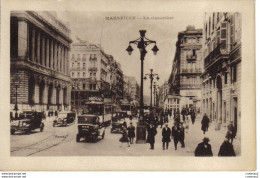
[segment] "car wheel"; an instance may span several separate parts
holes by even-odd
[[[40,131],[41,133],[43,131],[44,127],[45,126],[41,126]]]
[[[92,137],[94,143],[98,142],[97,141],[97,137],[98,137],[96,134],[94,137],[93,135],[93,139]]]
[[[11,135],[14,135],[15,131],[14,129],[11,129]]]
[[[104,139],[105,135],[105,130],[102,135],[102,139]]]
[[[27,133],[25,134],[30,134],[31,133],[31,129],[29,129],[25,131]]]
[[[80,135],[78,133],[76,137],[76,142],[79,142],[80,140]]]

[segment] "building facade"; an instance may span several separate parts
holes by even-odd
[[[70,29],[62,22],[58,19],[55,13],[45,12],[21,11],[12,11],[10,18],[10,34],[11,38],[10,45],[11,76],[10,81],[11,93],[10,97],[11,107],[12,111],[17,101],[19,112],[26,110],[35,110],[39,111],[50,110],[70,110],[70,99],[71,87],[70,83],[68,53],[70,49],[70,43],[72,42],[70,38]]]
[[[70,73],[73,85],[72,90],[71,99],[73,108],[81,111],[85,109],[85,104],[94,98],[97,100],[105,100],[110,103],[115,102],[118,98],[122,99],[123,98],[118,96],[123,94],[123,74],[119,64],[113,59],[113,56],[107,54],[102,50],[100,46],[84,41],[80,41],[72,45],[70,57]]]
[[[205,13],[203,34],[204,42],[203,47],[204,55],[204,63],[203,74],[201,75],[202,81],[202,112],[207,114],[212,120],[216,121],[218,127],[225,125],[232,121],[236,129],[240,129],[241,106],[241,33],[241,13]]]
[[[135,78],[133,77],[129,77],[124,75],[124,99],[127,99],[128,101],[136,106],[139,105],[140,92],[140,88]]]
[[[174,100],[170,103],[179,103],[178,108],[188,107],[192,106],[198,108],[200,107],[201,89],[200,80],[200,76],[202,72],[201,65],[202,67],[202,54],[201,50],[202,46],[202,29],[197,29],[193,26],[188,26],[185,31],[179,32],[178,36],[178,40],[176,43],[176,49],[175,56],[173,61],[172,70],[168,81],[169,85],[169,94],[173,96],[168,98]]]

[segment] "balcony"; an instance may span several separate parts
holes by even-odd
[[[202,72],[201,68],[182,68],[181,71],[182,74],[198,74]]]
[[[97,61],[97,58],[96,57],[92,57],[88,59],[91,61]]]
[[[201,87],[201,85],[199,84],[181,84],[180,87],[180,89],[200,89]]]
[[[186,59],[188,63],[196,62],[197,56],[198,55],[188,55],[187,54]]]
[[[229,56],[228,49],[226,44],[219,44],[204,60],[204,65],[205,69],[207,69],[215,63],[219,61],[224,58],[228,58]]]
[[[88,71],[92,71],[93,72],[97,71],[97,67],[90,67],[89,66]]]

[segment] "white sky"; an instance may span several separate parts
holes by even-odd
[[[139,84],[140,82],[140,53],[138,49],[135,45],[132,45],[134,51],[130,57],[125,49],[128,47],[129,41],[139,38],[139,30],[143,29],[147,30],[146,37],[157,42],[159,50],[156,56],[152,53],[151,49],[153,45],[147,47],[148,52],[145,58],[144,65],[144,74],[149,73],[151,68],[153,68],[155,73],[159,74],[160,80],[156,83],[160,85],[168,79],[171,72],[172,62],[174,57],[178,32],[185,30],[187,25],[193,25],[197,28],[203,28],[203,12],[199,13],[186,13],[188,12],[180,13],[169,12],[153,13],[149,12],[145,13],[119,12],[111,12],[107,13],[101,12],[76,12],[57,12],[59,18],[61,18],[68,23],[71,30],[71,37],[73,41],[76,41],[76,36],[85,41],[91,42],[95,44],[101,44],[105,52],[114,56],[114,59],[119,62],[125,75],[135,77]],[[115,16],[134,16],[139,19],[133,20],[105,20],[105,17],[112,17]],[[167,16],[174,17],[174,19],[168,20],[144,20],[142,16],[151,17],[158,17]],[[144,94],[149,96],[150,90],[149,91],[150,83],[147,79],[144,83]]]

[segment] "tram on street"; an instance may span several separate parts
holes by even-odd
[[[82,114],[89,114],[99,116],[100,120],[105,126],[109,126],[111,122],[112,118],[112,107],[111,103],[106,103],[102,101],[90,101],[85,103],[85,106]]]

